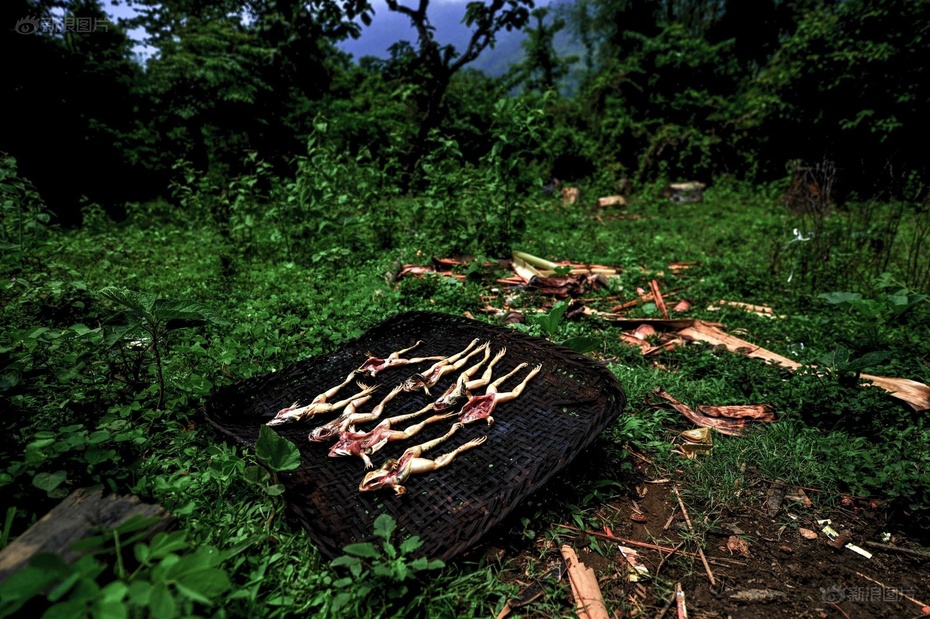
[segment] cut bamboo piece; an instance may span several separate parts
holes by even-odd
[[[580,562],[574,550],[568,544],[561,547],[561,553],[568,566],[568,573],[573,595],[576,605],[576,613],[580,619],[608,619],[608,615],[594,571]]]

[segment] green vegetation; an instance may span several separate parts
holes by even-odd
[[[4,57],[31,58],[31,71],[0,70],[12,121],[0,141],[0,494],[3,548],[73,489],[95,485],[160,503],[178,518],[179,530],[146,540],[137,520],[86,541],[87,555],[72,565],[46,554],[0,587],[0,618],[27,611],[36,616],[494,616],[511,590],[499,577],[515,566],[474,557],[444,565],[417,557],[418,539],[397,539],[393,521],[378,519],[373,543],[353,544],[333,563],[324,559],[286,512],[278,474],[298,466],[296,447],[267,430],[252,452],[218,441],[199,414],[211,390],[332,350],[398,311],[434,310],[499,321],[481,310],[504,299],[529,318],[514,327],[604,360],[628,391],[629,411],[600,437],[583,467],[570,467],[499,528],[499,544],[531,555],[553,522],[600,528],[601,508],[642,477],[681,468],[683,493],[709,517],[740,508],[749,475],[821,489],[814,499],[827,506],[845,492],[878,499],[891,524],[925,536],[930,525],[930,422],[880,389],[863,385],[862,373],[930,382],[930,214],[918,112],[927,108],[925,42],[930,18],[925,1],[763,2],[758,36],[736,38],[741,4],[596,2],[591,0],[536,11],[525,1],[474,3],[467,24],[480,35],[473,50],[453,50],[434,40],[424,15],[408,15],[421,32],[416,46],[397,44],[389,59],[351,62],[335,46],[373,17],[365,2],[254,3],[144,2],[140,17],[158,54],[140,67],[121,29],[34,36],[0,32]],[[796,372],[695,343],[646,358],[620,340],[618,328],[533,292],[505,289],[482,263],[518,250],[549,259],[618,266],[622,275],[588,296],[587,305],[605,310],[655,279],[695,304],[689,315],[724,323],[729,331],[802,364]],[[669,450],[670,439],[691,425],[676,413],[642,404],[658,385],[688,404],[771,404],[780,420],[741,437],[716,437],[713,454],[685,463]],[[525,61],[500,82],[467,69],[465,59],[489,46],[495,32],[530,25]],[[52,18],[56,6],[73,16],[101,16],[98,2],[19,0],[4,4],[2,16]],[[459,254],[477,256],[461,277],[391,278],[399,265]],[[708,181],[704,203],[679,205],[660,197],[664,183],[685,178]],[[583,68],[555,54],[551,37],[562,29],[581,33]],[[720,298],[771,306],[779,317],[767,319],[731,306],[705,309]],[[596,208],[594,198],[623,191],[635,187],[624,210]],[[554,179],[580,186],[582,201],[568,207],[559,198]],[[632,316],[657,316],[655,303],[630,309]],[[575,80],[577,95],[560,94],[561,78]]]

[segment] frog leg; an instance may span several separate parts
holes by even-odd
[[[470,391],[487,385],[491,382],[493,368],[503,357],[506,353],[506,347],[501,349],[491,361],[480,378],[476,380],[465,383],[465,390]]]
[[[391,431],[389,435],[389,441],[397,441],[407,439],[412,437],[419,433],[426,425],[452,417],[457,415],[457,413],[446,413],[448,414],[434,415],[421,422],[408,427],[401,431]]]
[[[409,347],[392,353],[388,357],[388,359],[399,359],[401,355],[412,350],[422,344],[422,340],[418,340],[416,343]]]
[[[352,371],[343,382],[336,386],[315,397],[311,402],[311,404],[325,403],[329,398],[334,396],[341,388],[353,380],[356,371]]]
[[[322,402],[315,404],[310,404],[314,408],[308,413],[312,415],[326,413],[336,411],[344,408],[355,400],[370,394],[378,388],[378,386],[367,386],[358,382],[358,386],[363,390],[358,393],[348,398],[334,403]]]
[[[481,436],[464,444],[452,451],[444,454],[434,459],[414,457],[409,460],[401,473],[397,477],[398,482],[405,481],[412,474],[418,474],[437,470],[452,463],[457,455],[482,444],[487,440],[487,436]],[[406,488],[397,482],[393,487],[396,494],[400,496],[406,493]]]
[[[356,413],[357,408],[362,405],[370,399],[370,395],[365,395],[351,401],[346,407],[344,411],[336,419],[315,428],[308,435],[308,440],[312,442],[322,442],[327,440],[345,430],[353,423],[353,418],[360,417]],[[366,387],[359,383],[359,387]]]
[[[463,452],[481,445],[487,440],[487,436],[483,435],[472,440],[447,453],[443,454],[432,460],[424,458],[414,458],[411,462],[409,474],[416,474],[433,471],[448,465],[454,460],[456,456]]]
[[[416,457],[419,457],[423,453],[437,446],[452,437],[453,435],[465,426],[461,423],[455,423],[445,435],[409,448],[406,450],[405,454],[411,454]],[[436,416],[441,420],[447,416]]]
[[[522,381],[522,382],[509,392],[499,393],[497,395],[496,402],[498,403],[506,402],[517,398],[523,391],[532,378],[539,373],[542,367],[542,364],[537,364]],[[527,364],[521,364],[525,366]]]
[[[398,385],[377,405],[370,412],[353,414],[349,416],[341,422],[342,430],[350,425],[354,425],[376,420],[380,418],[384,408],[387,403],[403,390],[403,385]]]
[[[471,342],[464,350],[454,355],[448,357],[444,360],[449,364],[457,362],[461,357],[467,353],[476,345],[479,340],[476,338],[471,341]]]
[[[526,363],[521,363],[511,371],[507,374],[499,378],[490,384],[487,388],[485,394],[494,394],[498,393],[498,387],[509,378],[521,370],[529,364]]]

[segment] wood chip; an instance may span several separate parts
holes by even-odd
[[[766,509],[767,513],[770,518],[774,517],[780,510],[786,494],[786,485],[780,480],[776,480],[769,489],[766,499]]]

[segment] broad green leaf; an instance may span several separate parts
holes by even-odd
[[[269,481],[271,476],[266,469],[258,465],[251,465],[253,466],[246,467],[243,472],[243,477],[248,483],[258,485],[264,485]]]
[[[259,437],[255,444],[256,455],[261,459],[274,471],[285,471],[297,468],[300,463],[300,452],[296,445],[279,435],[269,427],[263,424],[260,429]]]
[[[152,589],[149,596],[148,605],[151,615],[155,619],[174,619],[177,609],[176,603],[171,593],[165,584],[157,584]]]
[[[562,342],[561,345],[571,349],[579,353],[585,353],[601,349],[602,343],[600,339],[583,336],[578,336],[576,337],[570,338]]]
[[[857,358],[852,359],[847,362],[842,369],[848,372],[860,372],[874,365],[882,363],[891,357],[891,353],[887,351],[871,351]]]
[[[417,536],[411,536],[401,542],[400,546],[400,550],[402,554],[408,554],[420,548],[423,544],[422,540]]]
[[[285,492],[286,488],[281,484],[275,484],[264,487],[265,492],[270,496],[280,496]]]
[[[107,602],[121,602],[127,594],[129,590],[128,586],[121,581],[114,581],[102,588],[100,594],[100,600]]]
[[[137,606],[148,606],[153,586],[151,583],[136,579],[129,586],[128,593],[130,604]]]
[[[97,600],[91,608],[91,614],[94,619],[126,619],[128,616],[128,607],[120,600]]]
[[[376,519],[373,526],[374,534],[384,540],[388,541],[396,528],[396,522],[389,514],[381,514]]]
[[[376,558],[380,556],[380,553],[373,544],[366,542],[362,543],[357,543],[346,545],[342,550],[347,554],[365,558]]]
[[[205,605],[212,605],[215,599],[231,587],[231,583],[226,573],[218,568],[209,568],[192,571],[188,571],[174,578],[173,582],[179,592],[192,599]]]
[[[186,540],[186,533],[182,531],[176,531],[169,533],[161,532],[155,535],[148,547],[148,556],[153,560],[161,559],[172,553],[186,549],[189,545]]]
[[[99,295],[118,305],[135,313],[141,317],[146,313],[146,309],[141,299],[139,294],[119,287],[106,287],[100,291]]]
[[[90,444],[98,444],[108,440],[110,436],[110,432],[104,429],[102,430],[98,430],[92,433],[88,436],[87,441]]]
[[[67,472],[60,470],[53,473],[39,473],[34,477],[32,482],[34,486],[47,492],[49,492],[59,487],[67,478]]]

